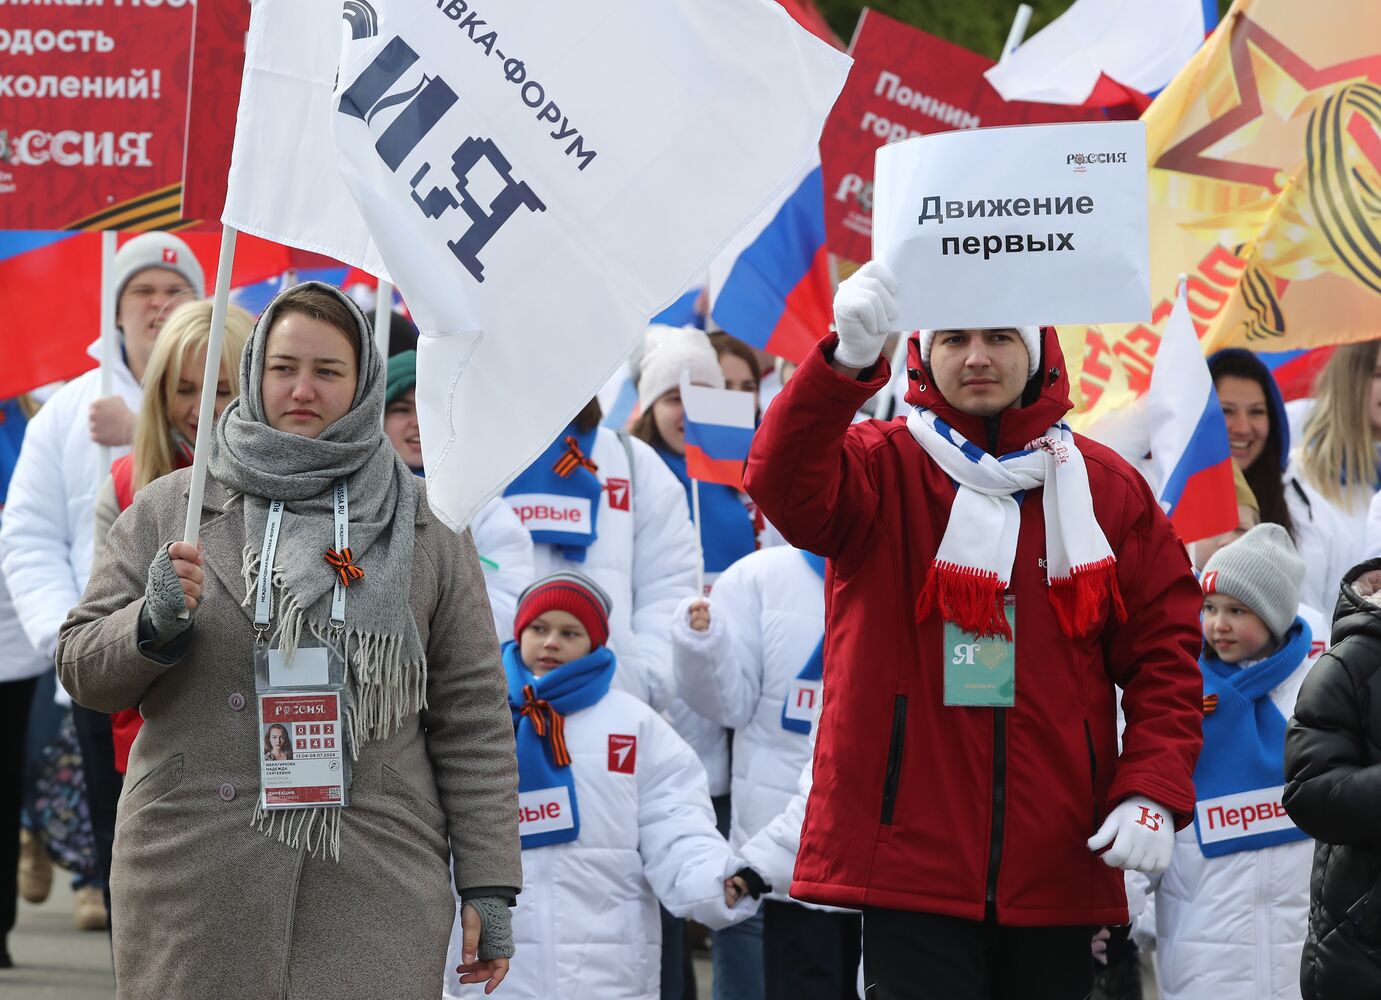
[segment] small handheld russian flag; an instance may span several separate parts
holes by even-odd
[[[1190,317],[1183,278],[1156,357],[1146,401],[1153,464],[1159,486],[1158,497],[1180,539],[1186,544],[1236,529],[1239,523],[1229,441],[1220,403]]]
[[[682,372],[680,388],[684,414],[687,473],[694,479],[726,485],[742,490],[744,465],[747,459],[755,427],[756,406],[754,393],[691,385],[687,372]]]

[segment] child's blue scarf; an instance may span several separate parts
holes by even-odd
[[[604,486],[597,475],[597,466],[590,458],[599,428],[580,433],[571,423],[562,431],[544,453],[516,478],[504,491],[505,498],[518,498],[509,501],[529,529],[534,543],[558,545],[564,558],[575,563],[584,563],[588,547],[597,539],[597,520]],[[587,501],[588,513],[581,509],[577,518],[566,519],[581,501]],[[562,505],[562,499],[576,502]]]
[[[782,708],[781,721],[782,728],[789,731],[808,735],[811,730],[816,707],[815,701],[820,695],[819,683],[823,676],[823,649],[824,637],[823,630],[820,639],[811,655],[797,675],[797,682],[790,686]],[[825,559],[810,552],[800,551],[804,560],[823,582],[825,578]],[[804,704],[805,691],[812,691],[810,706]],[[800,684],[804,681],[815,683]]]
[[[700,509],[700,536],[704,560],[704,572],[717,575],[742,557],[752,553],[756,547],[756,535],[751,514],[734,488],[721,484],[701,481],[699,485]],[[660,448],[658,454],[673,472],[686,490],[688,505],[691,501],[692,481],[687,472],[685,458]]]
[[[1286,720],[1270,698],[1270,692],[1286,680],[1308,656],[1312,638],[1309,626],[1298,617],[1279,648],[1264,660],[1245,669],[1223,662],[1207,648],[1200,657],[1204,694],[1203,748],[1194,775],[1197,801],[1194,827],[1204,856],[1215,857],[1308,838],[1285,815],[1279,801],[1284,780],[1284,741]]]
[[[520,827],[533,830],[520,836],[522,850],[577,840],[579,833],[579,815],[575,784],[564,734],[565,715],[593,706],[607,694],[615,668],[615,658],[609,647],[601,647],[586,656],[563,665],[538,679],[522,661],[517,641],[510,640],[503,645],[502,652],[508,683],[508,698],[514,724],[519,775]]]

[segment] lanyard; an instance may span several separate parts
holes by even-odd
[[[270,503],[261,552],[260,571],[256,590],[254,628],[261,638],[268,631],[272,613],[272,572],[282,521],[284,502],[276,499]],[[348,491],[345,479],[336,481],[333,491],[333,505],[336,551],[343,552],[349,545],[348,519],[349,511]],[[334,627],[343,628],[345,612],[345,586],[339,578],[335,582],[332,601],[331,618]]]

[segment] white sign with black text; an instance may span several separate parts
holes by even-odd
[[[1133,121],[1020,126],[955,131],[917,137],[882,147],[876,153],[873,253],[895,273],[900,285],[898,329],[948,329],[1147,321],[1150,315],[1147,179],[1144,123]]]

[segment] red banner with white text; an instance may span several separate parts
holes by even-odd
[[[0,17],[0,229],[106,229],[141,230],[179,226],[181,182],[194,0],[110,0],[105,5],[6,4]]]

